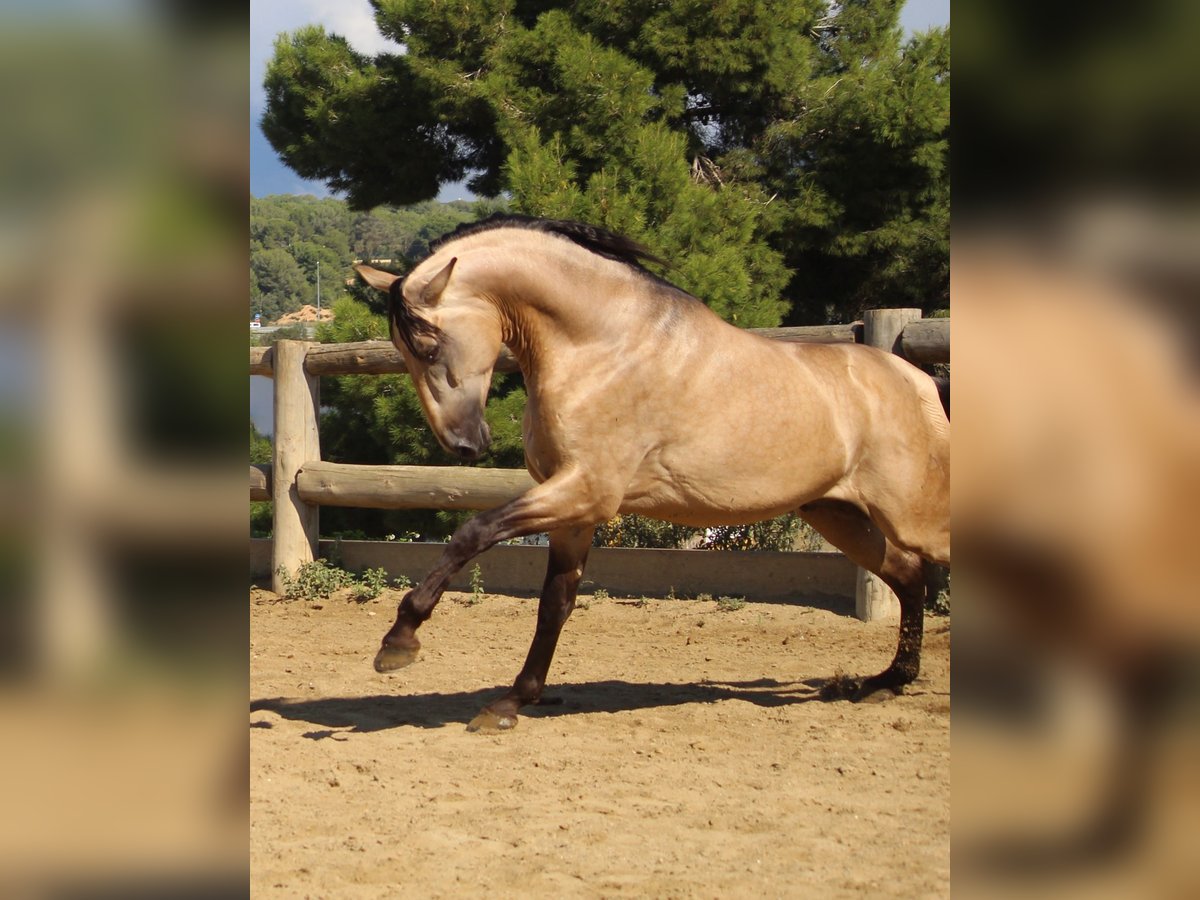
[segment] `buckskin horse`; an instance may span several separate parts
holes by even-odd
[[[405,362],[432,430],[445,450],[464,460],[476,460],[491,443],[484,413],[495,360],[505,344],[518,361],[528,395],[523,425],[526,466],[537,484],[522,496],[470,519],[457,530],[430,574],[404,597],[373,664],[384,673],[412,664],[421,648],[415,632],[431,614],[454,572],[498,541],[548,531],[549,561],[529,655],[510,690],[481,711],[467,728],[491,732],[515,727],[519,707],[539,701],[561,629],[573,608],[596,526],[619,513],[638,513],[690,526],[744,524],[795,511],[858,565],[875,573],[897,593],[901,608],[898,650],[886,671],[854,682],[853,695],[902,689],[919,674],[927,563],[949,565],[949,421],[933,379],[895,355],[859,345],[780,343],[728,325],[694,297],[651,273],[642,263],[662,263],[642,246],[620,235],[577,222],[502,215],[460,227],[432,244],[431,254],[403,278],[362,265],[355,268],[370,285],[389,294],[390,336]]]

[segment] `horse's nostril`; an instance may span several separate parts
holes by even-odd
[[[472,460],[478,455],[477,451],[472,446],[465,444],[456,444],[453,449],[456,455],[465,460]]]

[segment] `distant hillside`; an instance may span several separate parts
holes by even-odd
[[[260,313],[264,322],[271,322],[306,305],[316,303],[319,262],[322,307],[328,306],[345,293],[354,276],[350,267],[355,259],[389,259],[388,268],[402,270],[428,253],[428,242],[462,223],[491,213],[497,205],[484,201],[427,202],[399,209],[380,207],[368,213],[351,211],[341,199],[292,195],[276,195],[250,199],[250,314]]]

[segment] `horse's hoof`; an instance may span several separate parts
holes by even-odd
[[[852,697],[853,702],[860,703],[881,703],[893,699],[903,693],[903,688],[884,685],[869,686],[865,682]]]
[[[478,714],[467,726],[467,731],[471,733],[496,734],[513,729],[517,726],[518,717],[514,714],[501,714],[485,709]]]
[[[384,673],[395,671],[408,666],[416,661],[419,651],[419,647],[393,647],[385,644],[378,652],[374,661],[374,667],[377,672]]]
[[[818,694],[821,700],[827,702],[834,702],[842,700],[852,700],[856,698],[861,688],[862,679],[852,677],[844,675],[836,675],[829,679],[821,686]]]
[[[902,694],[905,686],[911,679],[907,680],[892,671],[886,671],[880,675],[859,679],[856,688],[849,694],[849,699],[857,703],[877,703],[884,702]]]
[[[839,675],[830,679],[820,688],[819,695],[820,699],[827,702],[833,702],[846,700],[857,703],[867,702],[876,703],[891,699],[903,692],[903,686],[896,683],[893,678],[884,676],[854,677]]]

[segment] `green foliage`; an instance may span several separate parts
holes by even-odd
[[[682,546],[685,542],[699,534],[699,530],[637,515],[617,515],[612,520],[597,526],[592,545],[599,547],[652,548],[673,548]]]
[[[327,559],[319,559],[300,565],[294,575],[287,572],[285,567],[280,568],[283,585],[282,595],[284,599],[309,601],[327,598],[335,590],[353,585],[355,581],[353,574],[332,566]]]
[[[471,595],[468,601],[468,605],[475,605],[481,602],[484,598],[485,594],[481,566],[477,563],[472,568],[470,574],[470,581]]]
[[[299,566],[294,575],[288,573],[285,568],[280,569],[284,589],[282,595],[283,599],[312,601],[328,598],[333,592],[345,588],[351,588],[350,598],[359,602],[366,602],[379,596],[388,586],[388,574],[384,568],[365,569],[360,578],[332,564],[329,560],[322,558]],[[401,576],[394,580],[394,584],[402,589],[411,585],[407,577]]]
[[[385,569],[381,568],[365,569],[356,586],[355,599],[361,601],[367,601],[378,597],[388,585],[388,575]]]
[[[315,304],[319,265],[322,307],[333,307],[341,297],[352,296],[383,309],[376,292],[356,286],[351,267],[355,260],[385,260],[383,267],[402,271],[427,254],[430,241],[458,225],[493,211],[496,205],[458,201],[449,203],[425,202],[406,209],[379,208],[370,212],[355,212],[341,199],[283,195],[250,199],[251,313],[260,312],[267,323],[306,304]]]
[[[254,464],[270,464],[273,459],[273,445],[270,438],[258,432],[252,421],[249,424],[249,463]]]
[[[314,298],[314,290],[308,283],[302,270],[288,251],[280,248],[251,250],[251,272],[257,298],[254,304],[254,312],[261,312],[265,320],[273,320],[283,313],[297,309]]]
[[[717,599],[717,610],[723,612],[729,612],[741,609],[746,606],[746,600],[742,597],[722,596]]]
[[[741,0],[716,4],[685,0],[613,0],[603,3],[501,0],[376,0],[376,22],[406,53],[358,54],[340,37],[310,26],[279,38],[265,80],[268,103],[261,127],[291,168],[345,192],[354,209],[429,200],[444,185],[468,177],[471,190],[492,198],[505,191],[518,212],[585,219],[630,234],[679,267],[668,275],[730,320],[745,326],[854,318],[866,304],[942,306],[948,294],[949,30],[935,29],[904,40],[897,24],[900,0]]]
[[[270,537],[273,527],[273,504],[269,501],[250,501],[250,532],[252,537]],[[251,421],[249,427],[249,460],[251,464],[271,464],[273,459],[273,446],[270,438],[259,433]]]
[[[320,425],[323,458],[330,461],[362,464],[415,465],[452,464],[451,457],[442,450],[425,419],[415,388],[407,374],[323,377],[321,386],[322,410]],[[321,523],[324,535],[356,531],[377,538],[390,534],[437,540],[447,538],[471,513],[427,510],[382,510],[329,507],[322,510]],[[485,414],[494,438],[490,455],[476,465],[517,468],[524,466],[521,424],[526,396],[517,376],[496,376]],[[323,343],[387,339],[386,316],[347,296],[334,304],[335,319],[318,327],[315,338]]]
[[[273,531],[273,505],[271,501],[250,501],[250,535],[254,538],[266,538],[271,536]]]
[[[725,526],[703,529],[688,527],[631,514],[621,515],[597,527],[593,542],[598,547],[657,548],[691,547],[695,549],[740,550],[770,550],[791,551],[799,538],[804,537],[804,549],[820,549],[821,537],[797,516],[789,514],[749,525]]]
[[[749,525],[716,527],[707,530],[701,545],[702,549],[737,550],[754,550],[759,549],[782,550],[791,550],[802,527],[808,527],[798,516],[788,514],[776,518]]]

